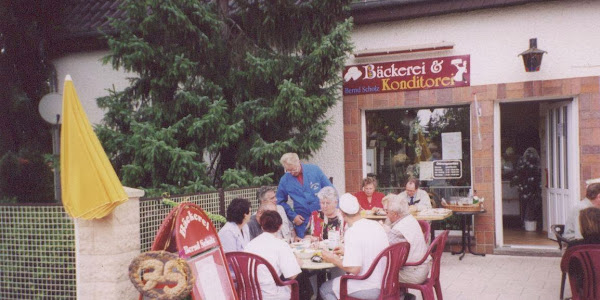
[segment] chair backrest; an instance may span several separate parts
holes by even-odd
[[[431,227],[429,222],[424,220],[418,220],[418,222],[424,235],[425,240],[426,244],[428,244],[430,243],[431,235]]]
[[[259,266],[263,265],[268,269],[277,286],[291,285],[291,299],[297,300],[299,296],[298,284],[296,280],[282,281],[273,267],[267,260],[260,256],[252,253],[234,251],[236,252],[229,252],[225,254],[229,265],[234,274],[237,294],[240,300],[247,300],[262,299],[262,291],[259,282]]]
[[[568,263],[568,268],[569,280],[573,297],[574,300],[581,299],[600,299],[600,244],[593,244],[591,245],[579,245],[568,248],[569,252],[567,257]]]
[[[400,297],[399,276],[399,272],[406,261],[409,251],[411,245],[407,242],[402,242],[400,243],[392,244],[380,252],[371,265],[367,272],[362,275],[343,275],[341,279],[340,292],[340,299],[346,299],[347,293],[347,279],[359,280],[363,280],[370,277],[376,267],[382,259],[386,259],[385,269],[381,287],[380,295],[378,299],[396,299]]]
[[[563,237],[563,234],[565,230],[565,225],[561,224],[553,224],[555,225],[551,225],[551,229],[554,234],[555,234],[557,241],[557,242],[559,245],[559,249],[562,250],[563,244],[564,243],[568,244],[568,240]]]
[[[440,273],[441,259],[449,233],[449,230],[445,230],[444,232],[435,238],[429,247],[428,252],[426,255],[429,254],[432,256],[432,268],[430,274],[430,280],[435,281],[439,280]]]

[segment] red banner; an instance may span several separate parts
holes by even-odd
[[[368,64],[349,66],[346,67],[343,74],[344,81],[343,86],[343,95],[349,95],[394,92],[429,89],[436,89],[466,86],[470,86],[470,55],[456,56],[415,60],[381,63]]]

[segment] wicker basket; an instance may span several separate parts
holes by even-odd
[[[456,212],[465,211],[479,211],[483,209],[483,207],[482,203],[472,204],[454,205],[442,203],[442,206],[453,211],[458,211]]]

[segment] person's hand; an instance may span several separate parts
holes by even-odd
[[[340,246],[338,246],[333,249],[333,253],[335,253],[337,255],[343,256],[344,254],[344,248]]]
[[[304,221],[306,219],[300,215],[298,215],[294,218],[293,223],[297,226],[301,225]]]
[[[331,263],[333,263],[336,258],[337,258],[336,254],[333,253],[329,251],[323,250],[322,250],[321,254],[323,258],[323,261]]]
[[[296,257],[296,261],[297,260],[299,266],[302,267],[303,263],[303,262],[300,258]]]

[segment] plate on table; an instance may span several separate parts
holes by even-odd
[[[304,245],[304,243],[302,242],[293,242],[289,245],[293,248],[303,247]]]
[[[297,257],[301,259],[310,259],[316,252],[316,250],[312,249],[303,249],[299,250],[295,249],[294,252]]]

